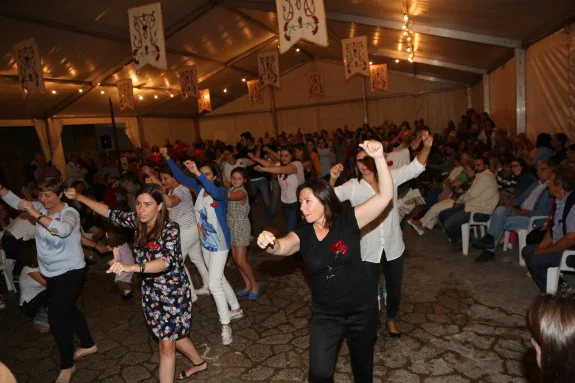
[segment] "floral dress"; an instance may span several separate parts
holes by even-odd
[[[141,289],[143,313],[148,325],[159,340],[176,340],[185,336],[189,333],[191,322],[191,296],[189,284],[183,268],[180,240],[180,233],[178,223],[167,221],[162,230],[159,241],[150,242],[143,248],[134,248],[136,263],[148,262],[161,258],[165,261],[167,269],[163,272],[155,274],[144,274]],[[109,213],[109,218],[112,223],[129,228],[136,228],[137,222],[136,213],[113,210]]]

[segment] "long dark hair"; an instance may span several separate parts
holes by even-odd
[[[281,155],[281,151],[286,151],[290,154],[291,158],[291,159],[290,163],[296,160],[297,160],[292,146],[284,146],[280,148],[280,153]],[[288,174],[281,174],[280,177],[285,180],[288,176]],[[280,160],[280,166],[284,166],[289,164],[289,163],[284,165],[281,161],[281,158]]]
[[[371,156],[367,155],[362,161],[366,166],[374,175],[376,181],[378,181],[378,174],[374,159]],[[362,152],[365,152],[363,148],[357,147],[353,153],[354,169],[354,173],[355,179],[356,177],[359,182],[362,178],[362,174],[359,170],[357,163],[357,155]]]
[[[148,194],[154,199],[157,204],[163,204],[163,208],[159,211],[153,228],[148,233],[146,223],[140,222],[138,219],[134,236],[134,246],[138,248],[143,248],[150,242],[155,242],[160,238],[163,227],[168,220],[168,215],[163,192],[161,186],[154,184],[146,184],[139,189],[136,195],[136,198],[143,194]]]
[[[527,325],[532,337],[541,349],[541,370],[543,383],[568,383],[575,382],[575,298],[571,296],[547,296],[538,297],[528,310],[526,316]]]
[[[218,164],[214,161],[207,161],[202,164],[197,168],[199,169],[202,167],[209,167],[211,170],[214,176],[214,180],[212,181],[217,187],[221,187],[223,186],[223,182],[221,170]]]
[[[310,189],[316,198],[318,198],[321,203],[324,207],[324,215],[326,219],[325,224],[325,228],[331,228],[342,208],[342,204],[335,193],[333,188],[324,180],[319,178],[315,178],[307,181],[298,187],[297,192],[298,200],[302,190],[308,188]]]

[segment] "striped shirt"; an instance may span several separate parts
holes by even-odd
[[[169,194],[179,197],[180,203],[168,209],[170,219],[179,224],[181,230],[196,228],[197,226],[193,202],[192,196],[190,190],[182,184],[173,189]]]

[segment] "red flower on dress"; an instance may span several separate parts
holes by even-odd
[[[156,243],[153,242],[149,242],[147,245],[147,247],[151,250],[157,250],[160,246]]]
[[[340,260],[339,262],[340,256],[344,256],[350,247],[342,240],[338,240],[338,241],[330,245],[330,250],[335,253],[334,260],[332,265],[327,265],[327,271],[326,280],[332,279],[335,275],[337,270],[340,266]]]
[[[349,247],[345,243],[343,240],[340,240],[335,243],[330,245],[330,250],[338,255],[340,254],[345,255]]]
[[[389,167],[393,166],[393,163],[395,163],[391,160],[387,161],[388,168]]]
[[[210,205],[212,208],[216,208],[219,204],[219,202],[215,202],[215,201],[210,204]]]

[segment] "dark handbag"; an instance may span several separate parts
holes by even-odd
[[[28,317],[33,318],[36,314],[39,309],[47,304],[48,298],[48,293],[46,289],[33,298],[30,302],[24,302],[21,309],[22,313]]]

